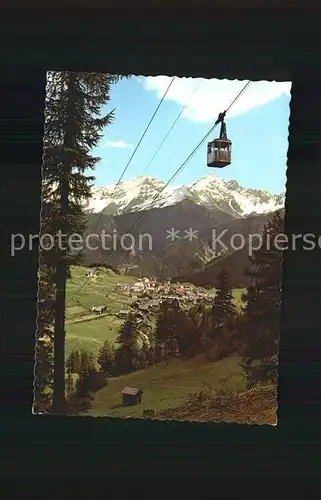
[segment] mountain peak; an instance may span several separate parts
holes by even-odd
[[[239,183],[235,180],[231,180],[226,182],[226,186],[228,189],[235,190],[239,189],[240,187]]]
[[[262,190],[241,187],[236,180],[225,181],[212,172],[188,186],[166,186],[165,182],[159,179],[147,176],[139,176],[133,179],[124,181],[116,185],[110,185],[92,188],[92,197],[88,202],[87,211],[95,213],[106,209],[115,215],[124,213],[141,211],[150,208],[161,208],[179,203],[186,198],[209,210],[217,208],[236,217],[241,217],[254,213],[261,214],[268,213],[283,207],[285,194],[274,195]]]

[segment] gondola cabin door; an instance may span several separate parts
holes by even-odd
[[[231,141],[227,137],[226,130],[226,126],[223,120],[221,126],[220,137],[208,143],[207,158],[207,167],[221,168],[225,167],[231,164],[231,153],[232,145]]]

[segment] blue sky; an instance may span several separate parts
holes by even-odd
[[[214,173],[226,180],[236,179],[242,186],[260,189],[265,189],[273,193],[285,192],[290,93],[290,83],[262,82],[254,82],[241,96],[227,115],[226,120],[228,136],[233,142],[232,165],[223,169],[211,169],[206,166],[206,142],[188,163],[172,185],[189,184],[210,173]],[[167,181],[211,128],[219,111],[225,110],[243,87],[246,82],[221,80],[177,79],[172,85],[155,118],[129,166],[123,179],[131,179],[142,174],[182,107],[187,103],[187,107],[144,175],[155,177]],[[134,77],[115,84],[111,90],[111,100],[103,111],[116,108],[114,123],[105,129],[104,136],[94,153],[102,158],[95,171],[96,185],[105,185],[117,182],[133,151],[172,78],[159,76],[154,78]],[[218,128],[214,131],[213,136],[218,136]],[[197,90],[191,94],[200,80]]]

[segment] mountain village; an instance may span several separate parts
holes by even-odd
[[[126,318],[131,311],[145,315],[149,313],[157,313],[161,304],[176,301],[180,307],[189,306],[197,304],[211,304],[214,298],[215,294],[197,287],[190,284],[179,284],[181,283],[172,284],[170,279],[160,281],[155,277],[138,278],[134,284],[130,285],[121,283],[117,283],[115,289],[125,295],[132,298],[131,309],[119,309],[117,315],[120,318]],[[92,312],[99,314],[108,314],[108,310],[106,305],[98,305],[92,307]],[[99,275],[99,270],[89,270],[87,275],[94,279]]]

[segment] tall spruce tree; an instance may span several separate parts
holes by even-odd
[[[137,339],[137,325],[133,314],[129,314],[127,320],[123,323],[121,327],[118,335],[116,339],[116,342],[121,345],[125,345],[123,344],[130,345],[136,343]]]
[[[217,289],[212,308],[212,324],[213,330],[218,329],[227,324],[236,316],[236,309],[233,303],[232,288],[227,270],[223,268],[217,277]]]
[[[47,246],[48,241],[44,241],[39,250],[38,294],[37,303],[38,312],[37,321],[35,363],[34,396],[34,403],[33,408],[35,412],[48,412],[52,410],[53,370],[53,339],[54,327],[55,305],[55,287],[54,283],[55,257],[55,249]],[[41,222],[40,235],[43,236],[51,232],[51,229],[55,219],[55,212],[51,203],[43,203],[41,213]]]
[[[186,327],[184,328],[183,337],[185,340],[187,347],[186,352],[191,355],[194,355],[201,350],[201,338],[202,332],[201,328],[206,314],[207,313],[206,308],[203,304],[199,304],[191,307],[188,312],[186,320]],[[184,351],[181,346],[182,353]]]
[[[179,343],[178,334],[184,324],[185,314],[180,310],[179,301],[176,300],[172,301],[164,301],[161,305],[157,319],[155,332],[155,336],[157,355],[157,362],[164,356],[175,356],[179,354]]]
[[[66,361],[66,372],[72,374],[78,374],[80,369],[81,360],[79,351],[77,350],[72,350],[70,354]]]
[[[72,396],[73,393],[75,389],[75,384],[71,373],[69,371],[66,378],[66,389],[67,395],[68,397]]]
[[[90,196],[90,184],[94,178],[84,175],[86,171],[94,168],[100,158],[90,155],[91,149],[98,145],[102,130],[113,120],[113,112],[101,117],[101,109],[110,99],[110,86],[119,78],[112,75],[99,73],[65,72],[48,72],[45,109],[44,154],[43,161],[43,185],[44,203],[51,203],[54,216],[52,220],[51,234],[61,231],[60,242],[56,242],[56,255],[54,281],[55,285],[54,359],[53,408],[54,413],[63,413],[65,408],[65,317],[66,281],[69,275],[69,266],[76,261],[77,252],[71,252],[66,241],[73,234],[84,234],[85,224],[83,201]]]
[[[102,372],[106,375],[108,375],[113,374],[115,361],[115,350],[113,345],[110,341],[106,340],[103,344],[99,350],[97,360]]]
[[[137,344],[138,336],[138,330],[134,315],[131,313],[121,327],[119,334],[116,339],[116,343],[120,344],[115,354],[115,362],[117,370],[121,374],[130,373],[134,368],[133,361],[135,358],[139,349]]]
[[[84,378],[89,375],[91,373],[96,371],[96,368],[95,357],[93,353],[84,349],[83,348],[80,352],[80,358],[79,373],[78,373],[80,378]]]
[[[282,245],[275,239],[277,235],[283,234],[284,222],[280,212],[276,212],[272,220],[265,227],[263,233],[263,243],[259,249],[253,252],[253,256],[249,256],[250,264],[246,272],[251,279],[243,298],[245,305],[243,309],[244,314],[242,321],[243,341],[244,345],[242,351],[244,362],[243,367],[247,375],[248,387],[258,382],[277,383],[277,364],[280,323],[281,303],[282,257]],[[253,362],[259,360],[259,364]]]

